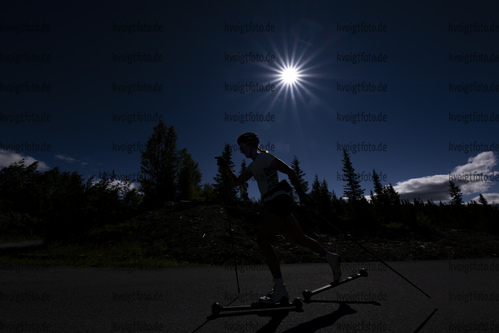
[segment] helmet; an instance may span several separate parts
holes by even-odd
[[[254,133],[249,132],[243,134],[237,139],[237,143],[240,144],[245,144],[251,146],[258,146],[260,141],[259,142],[258,136]]]

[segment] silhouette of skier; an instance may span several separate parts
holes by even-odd
[[[304,191],[294,170],[281,160],[259,147],[259,137],[254,133],[244,133],[237,140],[241,151],[246,157],[253,160],[240,176],[236,176],[229,166],[226,160],[221,157],[216,157],[218,165],[224,168],[230,183],[234,186],[238,186],[246,182],[252,177],[257,181],[262,201],[266,210],[266,214],[260,223],[257,241],[272,275],[274,284],[273,288],[267,295],[260,297],[260,302],[269,303],[278,303],[285,299],[289,300],[287,288],[283,280],[278,257],[271,244],[273,237],[281,230],[298,244],[306,247],[322,256],[331,265],[334,280],[338,281],[341,277],[341,258],[338,254],[330,252],[313,239],[304,234],[292,212],[292,200],[289,193],[293,188],[284,180],[279,183],[278,171],[287,175],[298,195],[302,204],[309,204],[311,199]]]

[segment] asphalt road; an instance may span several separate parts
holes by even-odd
[[[499,332],[499,259],[469,260],[410,262],[389,262],[394,268],[431,296],[427,297],[379,263],[344,263],[344,276],[355,272],[365,265],[370,275],[314,296],[312,302],[303,304],[303,312],[290,312],[285,316],[245,314],[207,319],[211,312],[211,304],[216,301],[226,305],[239,296],[233,304],[249,304],[272,287],[270,273],[262,266],[244,266],[239,269],[240,292],[238,296],[234,267],[182,268],[152,270],[82,269],[67,267],[48,268],[44,267],[0,266],[0,332],[246,332]],[[303,289],[316,289],[331,280],[330,267],[324,264],[283,265],[283,275],[291,297],[300,296]]]

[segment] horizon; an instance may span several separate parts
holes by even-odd
[[[384,188],[391,184],[400,196],[400,200],[408,200],[412,203],[415,200],[422,200],[425,204],[429,201],[435,203],[448,203],[451,199],[449,192],[449,181],[452,181],[460,187],[461,192],[466,193],[469,187],[477,185],[469,182],[486,181],[489,177],[499,181],[499,174],[495,173],[492,174],[474,171],[470,171],[466,173],[462,172],[467,169],[476,170],[474,164],[483,164],[487,159],[495,161],[495,154],[489,152],[485,152],[474,157],[470,157],[468,163],[464,165],[455,167],[455,171],[462,171],[459,173],[449,173],[447,177],[445,174],[411,179],[397,182],[396,184],[388,183],[386,173],[376,171]],[[425,180],[431,182],[436,180],[442,183],[442,191],[436,195],[447,195],[448,199],[422,199],[412,192],[406,193],[398,191],[405,186],[409,187],[413,184],[419,182],[424,182]],[[361,186],[364,191],[364,197],[370,202],[371,194],[365,194],[374,191],[372,176],[372,172],[361,171],[355,170],[355,173],[359,178]],[[144,175],[139,171],[122,174],[116,173],[114,180],[121,182],[125,181],[130,182],[131,188],[137,188],[140,192],[140,180]],[[344,174],[341,170],[343,163],[336,173],[336,181],[342,182],[341,187],[331,188],[329,179],[318,175],[319,182],[326,180],[330,192],[334,192],[338,198],[348,199],[343,196]],[[36,171],[44,172],[54,168],[60,168],[60,165],[49,168],[44,162],[38,161],[28,156],[16,156],[12,154],[8,157],[17,162],[24,158],[27,166],[34,162],[40,163]],[[250,197],[253,201],[259,201],[260,195],[255,181],[252,177],[247,184],[254,184],[249,186],[248,190]],[[110,173],[114,170],[105,170],[96,175],[92,175],[88,177],[83,177],[84,182],[94,177],[93,184],[101,180],[104,172]],[[304,180],[308,182],[308,193],[310,193],[315,176],[302,169],[305,174]],[[497,205],[499,203],[488,199],[486,194],[480,193],[474,197],[468,200],[463,200],[464,203],[478,202],[479,194],[482,194],[489,203]],[[242,160],[246,160],[247,165],[252,162],[251,158],[242,157],[239,164],[235,164],[233,171],[239,176]],[[71,157],[60,155],[55,158],[74,162]],[[280,179],[288,179],[284,174],[278,173]],[[233,150],[232,161],[234,163],[234,153],[239,152],[239,147],[237,151]],[[4,152],[0,150],[0,157],[5,157]],[[201,188],[205,183],[215,184],[208,181],[200,184]],[[285,162],[285,163],[291,166],[291,161]],[[72,172],[77,170],[61,170]],[[266,147],[259,145],[264,149]],[[352,154],[350,158],[352,161]]]

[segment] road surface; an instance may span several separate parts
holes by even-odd
[[[239,266],[240,292],[239,297],[233,267],[206,267],[159,269],[155,270],[98,268],[0,266],[0,305],[1,311],[0,332],[270,332],[490,332],[499,331],[499,260],[494,259],[448,261],[397,262],[388,263],[432,297],[426,296],[379,263],[344,263],[343,268],[345,276],[365,266],[370,275],[314,296],[311,303],[305,303],[301,313],[291,312],[283,317],[244,315],[207,319],[211,312],[211,304],[216,301],[226,305],[237,297],[233,304],[248,304],[272,288],[270,272],[263,266]],[[301,296],[302,290],[320,287],[330,281],[331,273],[328,264],[293,264],[282,266],[283,276],[291,297]]]

